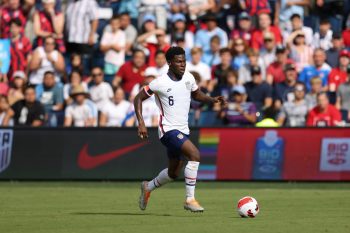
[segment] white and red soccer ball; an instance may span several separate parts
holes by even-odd
[[[238,213],[241,217],[245,217],[254,218],[259,212],[259,207],[258,203],[255,198],[249,196],[245,196],[238,201],[237,209]]]

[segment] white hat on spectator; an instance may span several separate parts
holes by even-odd
[[[71,90],[70,95],[72,97],[79,95],[83,95],[87,97],[89,97],[89,93],[85,91],[84,87],[81,85],[77,85],[79,86],[76,86]]]
[[[158,77],[159,75],[159,74],[156,68],[154,67],[148,67],[145,71],[145,77],[151,76]]]
[[[16,78],[20,78],[26,80],[26,74],[22,71],[17,71],[13,73],[12,77],[13,79]]]
[[[42,0],[42,3],[55,3],[55,0]]]

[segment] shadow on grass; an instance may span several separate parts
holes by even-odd
[[[73,215],[92,215],[113,216],[149,216],[168,217],[182,217],[186,218],[191,217],[195,217],[200,215],[200,213],[197,215],[190,216],[186,215],[187,216],[181,215],[162,214],[154,213],[141,213],[123,212],[78,212],[74,213],[70,213]]]

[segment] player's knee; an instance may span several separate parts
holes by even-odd
[[[190,159],[189,157],[190,161],[192,161],[200,162],[200,154],[198,150],[196,148],[195,151],[194,149],[190,155]]]
[[[170,171],[168,171],[168,176],[172,179],[177,179],[179,175],[177,172],[173,171],[168,170]]]

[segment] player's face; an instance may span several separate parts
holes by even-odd
[[[169,63],[169,67],[172,72],[177,76],[182,76],[184,74],[186,67],[186,62],[185,55],[183,54],[181,55],[175,55],[171,62]]]

